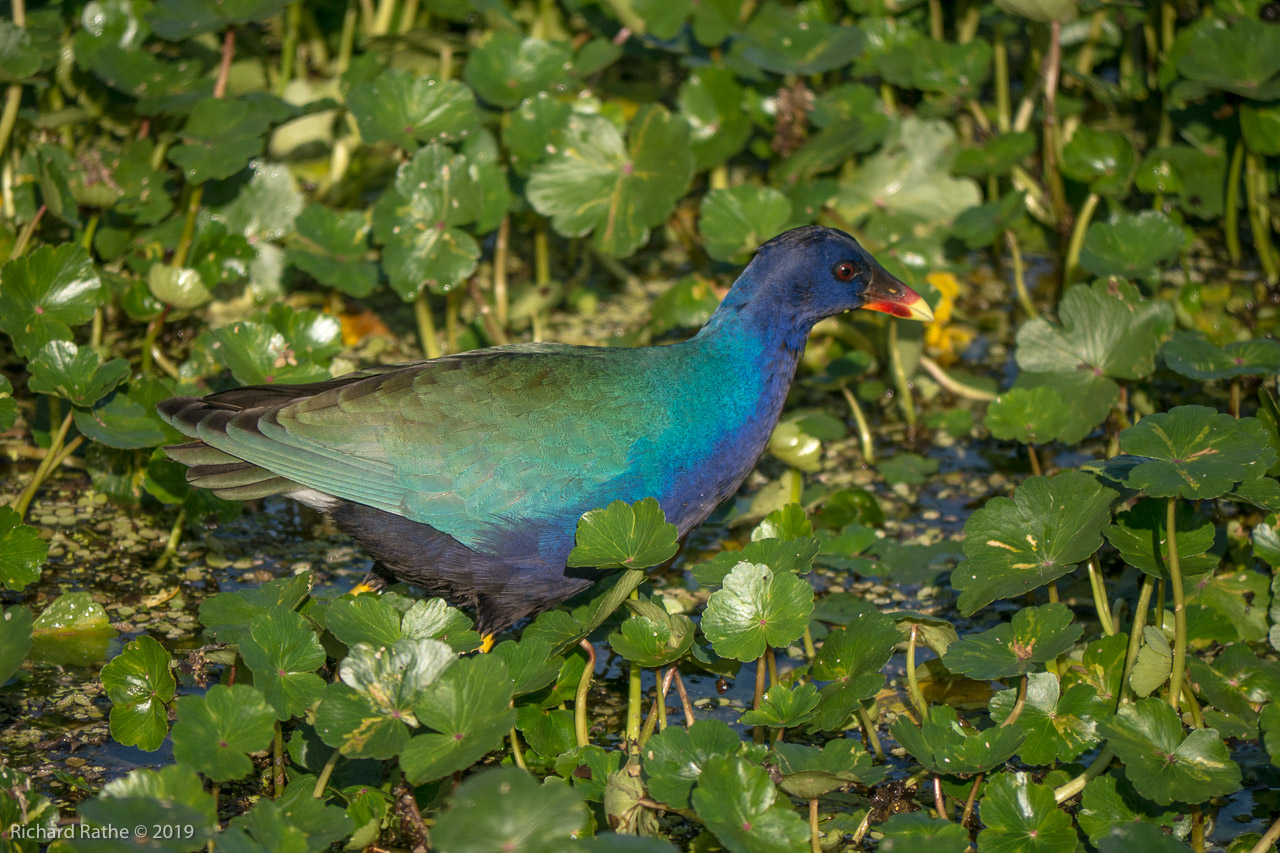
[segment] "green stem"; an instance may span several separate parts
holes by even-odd
[[[759,710],[765,690],[765,679],[767,667],[763,653],[757,661],[753,698],[752,709]],[[753,741],[758,744],[763,744],[765,735],[763,726],[756,725],[753,729]]]
[[[1192,820],[1190,842],[1193,853],[1204,853],[1205,847],[1205,818],[1200,804],[1191,804],[1190,808]]]
[[[1117,707],[1120,698],[1131,695],[1130,678],[1142,640],[1143,631],[1155,584],[1152,576],[1144,575],[1138,602],[1133,612],[1133,625],[1131,629],[1123,673],[1120,695],[1117,699]]]
[[[891,370],[898,393],[897,398],[900,409],[909,428],[915,429],[917,418],[910,386],[900,352],[898,336],[898,326],[897,322],[889,321],[888,346]]]
[[[777,682],[776,656],[773,648],[770,647],[765,650],[765,656],[768,674],[768,683],[770,688],[776,686]]]
[[[323,798],[326,789],[330,778],[337,763],[341,756],[341,751],[335,748],[323,767],[313,790],[313,798],[318,799]]]
[[[688,696],[687,691],[677,668],[676,670],[674,680],[679,698],[680,698],[682,709],[685,719],[684,725],[686,729],[690,727],[695,720],[692,704]]]
[[[339,42],[339,48],[334,67],[334,76],[342,76],[348,68],[353,54],[358,11],[354,0],[349,0],[344,16]]]
[[[1087,564],[1092,596],[1097,614],[1104,634],[1110,636],[1116,634],[1116,627],[1106,597],[1105,584],[1096,555],[1089,557]]]
[[[810,627],[806,626],[805,630],[802,636],[802,641],[806,660],[812,662],[816,656],[816,651]]]
[[[379,36],[387,34],[389,32],[394,13],[395,5],[395,0],[379,0],[373,22],[373,34]]]
[[[38,489],[53,469],[54,462],[57,458],[62,447],[73,420],[73,412],[68,412],[62,421],[57,431],[53,436],[45,456],[22,491],[11,505],[13,510],[17,513],[19,522],[24,517]]]
[[[1043,156],[1045,176],[1056,217],[1060,226],[1067,221],[1068,211],[1063,181],[1058,165],[1060,140],[1056,104],[1061,58],[1061,21],[1055,20],[1050,23],[1050,46],[1045,58],[1044,72]]]
[[[1168,567],[1174,607],[1175,637],[1170,684],[1170,703],[1174,710],[1178,711],[1186,662],[1187,633],[1184,595],[1176,537],[1176,523],[1175,519],[1178,497],[1169,497],[1167,504],[1167,517]]]
[[[406,0],[402,12],[398,28],[398,33],[402,35],[412,31],[413,27],[418,15],[419,5],[419,0]]]
[[[1108,744],[1101,750],[1096,758],[1086,770],[1054,791],[1055,800],[1059,805],[1080,793],[1088,782],[1100,775],[1104,772],[1114,757],[1114,753]]]
[[[179,512],[171,529],[163,551],[150,570],[154,573],[158,573],[164,570],[170,560],[176,553],[181,537],[185,520],[185,507]]]
[[[215,781],[211,783],[211,795],[213,803],[213,812],[215,825],[219,823],[218,815],[219,809],[219,802],[220,784]],[[208,853],[214,853],[215,849],[215,840],[211,837],[207,843],[207,848]]]
[[[1239,203],[1239,191],[1244,159],[1244,143],[1242,138],[1235,144],[1228,171],[1225,195],[1224,218],[1224,234],[1230,260],[1233,266],[1238,267],[1242,257],[1238,223]]]
[[[428,360],[438,358],[443,354],[439,342],[433,316],[428,300],[428,290],[424,286],[414,303],[414,311],[421,345]]]
[[[1009,726],[1014,724],[1022,712],[1026,702],[1029,678],[1027,674],[1023,674],[1020,680],[1016,697],[1015,703],[1009,715],[1001,724],[1001,726]]]
[[[841,391],[849,407],[858,430],[860,446],[864,461],[869,466],[874,465],[876,460],[873,437],[866,417],[854,394],[846,387],[842,387]]]
[[[1011,254],[1015,290],[1018,299],[1029,320],[1039,316],[1038,312],[1028,290],[1025,278],[1025,267],[1019,241],[1012,230],[1007,230],[1004,235]]]
[[[1230,383],[1230,398],[1229,406],[1230,412],[1234,418],[1240,419],[1241,391],[1241,386],[1239,378],[1235,376]]]
[[[883,761],[885,756],[882,745],[877,733],[875,724],[866,708],[860,703],[856,712],[860,725],[877,760]]]
[[[1204,728],[1204,722],[1202,716],[1200,707],[1191,684],[1189,681],[1184,681],[1182,688],[1182,698],[1186,702],[1191,714],[1193,725],[1196,728]]]
[[[283,98],[288,84],[293,80],[298,49],[299,32],[302,10],[302,0],[296,0],[286,10],[283,16],[284,22],[284,33],[281,49],[280,71],[276,89],[277,96]]]
[[[588,695],[594,672],[596,661],[596,655],[594,647],[588,640],[584,639],[578,644],[587,652],[588,658],[582,675],[579,681],[575,695],[574,716],[574,724],[576,743],[578,747],[588,746],[589,742],[589,729],[587,711]]]
[[[200,184],[191,189],[189,195],[185,220],[178,244],[175,249],[170,265],[171,269],[178,270],[184,266],[194,239],[197,215],[201,205],[204,188],[204,184]]]
[[[457,353],[460,348],[459,332],[460,322],[459,318],[461,301],[463,293],[461,288],[456,287],[449,290],[446,295],[445,332],[445,343],[446,351],[450,353]]]
[[[1096,193],[1091,192],[1083,204],[1076,218],[1069,241],[1067,254],[1063,272],[1063,280],[1064,286],[1070,284],[1077,270],[1079,263],[1079,257],[1087,229],[1099,203],[1101,197]]]
[[[975,778],[965,803],[960,822],[961,827],[967,825],[975,804],[979,788],[983,780],[985,774],[981,771]]]
[[[930,21],[930,37],[936,41],[942,41],[944,37],[944,18],[941,0],[928,0],[928,4]]]
[[[1009,78],[1008,51],[1003,34],[997,26],[997,32],[994,38],[993,53],[994,74],[996,87],[996,109],[997,127],[1003,133],[1009,132],[1011,125],[1011,104]]]
[[[641,722],[642,686],[642,667],[635,662],[629,662],[628,667],[628,703],[626,719],[626,742],[629,746],[638,748]]]
[[[811,853],[822,853],[822,847],[820,842],[821,834],[819,827],[819,799],[815,797],[809,799],[809,820]]]
[[[1033,476],[1043,476],[1043,471],[1038,451],[1033,443],[1028,443],[1026,447],[1028,454],[1028,458]]]
[[[157,340],[171,307],[166,305],[158,316],[149,323],[141,348],[140,373],[145,376],[150,374]]]
[[[982,402],[990,402],[995,400],[997,395],[982,390],[965,384],[951,377],[942,366],[927,356],[920,356],[920,366],[926,370],[943,389],[956,396],[966,399]]]
[[[41,204],[32,218],[23,228],[13,246],[8,259],[13,260],[23,255],[33,236],[37,227],[47,210],[47,205]]]
[[[516,765],[523,770],[528,770],[519,742],[519,736],[516,728],[512,727],[509,734],[513,759]],[[576,727],[576,718],[575,720],[575,729]]]
[[[540,287],[549,283],[550,279],[549,250],[549,243],[546,218],[538,217],[534,238],[535,242],[535,283]]]
[[[1277,841],[1280,841],[1280,818],[1277,818],[1258,842],[1250,849],[1249,853],[1268,853],[1274,849]]]
[[[278,719],[275,723],[272,758],[273,794],[273,799],[279,799],[284,792],[285,784],[285,771],[283,757],[283,741],[281,724]]]
[[[665,709],[667,693],[670,687],[675,670],[674,664],[668,668],[666,673],[657,686],[654,698],[638,739],[638,745],[641,751],[654,732],[656,723],[663,730],[666,726],[665,722],[666,714]]]
[[[1275,283],[1280,277],[1280,264],[1277,260],[1270,236],[1269,214],[1266,207],[1268,195],[1267,180],[1265,166],[1260,155],[1253,152],[1245,152],[1245,183],[1255,248],[1268,283]]]
[[[910,698],[920,717],[922,724],[926,717],[926,704],[918,680],[915,664],[918,626],[913,624],[910,631],[906,656],[906,673],[908,681],[908,690]]]
[[[4,155],[16,121],[20,106],[23,88],[19,83],[7,86],[3,111],[0,115],[0,158]]]

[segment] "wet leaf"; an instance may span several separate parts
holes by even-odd
[[[158,36],[171,41],[187,39],[203,33],[219,31],[231,26],[278,16],[288,4],[286,0],[159,0],[146,18]]]
[[[1001,395],[988,406],[984,420],[984,424],[994,437],[1003,440],[1013,440],[1026,444],[1038,444],[1053,441],[1068,428],[1071,418],[1071,409],[1061,397],[1048,387],[1015,387]]]
[[[85,801],[78,808],[85,829],[74,849],[115,853],[128,850],[149,850],[182,853],[203,847],[215,832],[210,820],[199,810],[183,803],[130,796]],[[135,826],[147,829],[140,836],[135,834]],[[160,827],[165,827],[153,837],[150,833]],[[187,836],[185,827],[191,827],[191,835]],[[168,827],[184,827],[174,832]]]
[[[1072,648],[1084,628],[1073,620],[1072,613],[1064,604],[1052,604],[1024,608],[1014,613],[1010,621],[983,632],[967,635],[949,647],[942,661],[949,671],[979,680],[1010,678],[1030,672],[1035,664],[1052,660]]]
[[[518,696],[539,690],[555,681],[561,667],[561,660],[553,655],[552,645],[547,641],[531,636],[524,636],[518,642],[510,640],[498,644],[491,653],[501,658],[507,663],[510,676],[513,680],[513,693]]]
[[[1173,88],[1174,95],[1191,101],[1215,90],[1227,91],[1250,99],[1271,100],[1280,96],[1280,31],[1275,27],[1259,24],[1256,20],[1241,20],[1228,26],[1219,20],[1205,19],[1196,26],[1189,27],[1179,33],[1176,50],[1176,68],[1186,80]]]
[[[573,104],[556,98],[547,92],[540,92],[521,103],[518,108],[509,112],[508,126],[503,129],[502,139],[509,152],[511,165],[518,174],[526,177],[532,167],[552,154],[558,153],[564,144],[569,120],[574,111]]]
[[[0,270],[4,285],[0,292],[0,328],[12,338],[15,351],[24,358],[33,359],[49,341],[73,339],[72,327],[88,322],[94,315],[98,302],[101,282],[88,255],[79,244],[66,243],[56,247],[42,246],[26,255],[8,262]]]
[[[692,31],[696,40],[702,45],[709,47],[717,45],[733,32],[740,17],[740,8],[734,0],[635,0],[635,11],[646,24],[649,32],[660,39],[669,40],[676,37],[685,23],[692,17]]]
[[[47,558],[48,546],[34,527],[22,523],[21,518],[11,507],[0,507],[0,582],[10,590],[19,591],[39,579],[41,567]]]
[[[1017,727],[998,727],[981,730],[960,727],[956,710],[947,706],[931,706],[922,726],[918,727],[905,716],[899,716],[890,727],[891,734],[908,753],[930,771],[939,774],[970,774],[989,770],[1005,762],[1018,752],[1025,736]]]
[[[1154,577],[1168,579],[1167,505],[1163,500],[1143,499],[1128,510],[1117,515],[1114,523],[1104,530],[1107,539],[1120,553],[1121,558],[1128,564]],[[1206,553],[1214,544],[1215,529],[1210,521],[1195,511],[1191,504],[1179,503],[1175,516],[1175,526],[1180,570],[1184,575],[1200,573],[1215,568],[1220,561],[1217,555]]]
[[[742,150],[751,134],[752,124],[749,116],[743,108],[744,91],[731,70],[714,65],[694,70],[681,85],[677,97],[679,108],[690,127],[690,142],[696,170],[702,171],[719,165]],[[660,6],[668,7],[680,5],[666,0],[656,0]],[[712,2],[703,2],[696,5],[699,10],[714,6]]]
[[[873,765],[871,754],[849,739],[838,738],[828,742],[821,748],[783,742],[773,745],[773,762],[782,776],[780,787],[789,795],[806,799],[822,796],[850,783],[869,785],[879,782],[887,772],[885,768]]]
[[[1080,846],[1070,815],[1057,807],[1052,786],[1033,783],[1028,773],[1004,773],[994,777],[988,784],[980,806],[980,816],[986,827],[979,833],[978,842],[984,853],[1067,853],[1079,850]]]
[[[651,497],[630,505],[620,500],[612,502],[608,507],[589,511],[578,522],[575,546],[568,559],[569,567],[581,567],[641,569],[662,564],[677,552],[676,526],[668,523],[658,502]]]
[[[1019,755],[1029,765],[1051,764],[1057,761],[1070,762],[1099,741],[1097,722],[1109,716],[1111,707],[1095,693],[1092,685],[1080,683],[1061,691],[1057,677],[1049,673],[1033,673],[1029,676],[1026,702],[1015,724],[1027,734]],[[989,705],[992,720],[1001,723],[1008,718],[1015,704],[1017,689],[1008,689],[994,694]]]
[[[276,606],[266,611],[251,627],[249,636],[240,642],[239,651],[254,677],[254,685],[262,691],[268,703],[275,709],[277,718],[283,721],[303,714],[317,700],[324,689],[324,681],[314,672],[325,664],[325,652],[303,616],[285,606]]]
[[[1240,119],[1242,134],[1249,150],[1262,154],[1273,156],[1280,154],[1280,110],[1273,105],[1268,106],[1245,103],[1241,105]]]
[[[515,723],[517,714],[511,707],[512,695],[511,680],[504,659],[490,655],[463,658],[450,666],[425,692],[415,705],[415,714],[419,723],[432,732],[414,736],[399,755],[400,765],[409,781],[416,785],[435,780],[465,769],[502,745],[505,736]]]
[[[325,627],[349,648],[361,642],[374,646],[389,646],[406,636],[401,628],[403,614],[381,595],[366,595],[344,596],[334,601],[325,613]]]
[[[1262,477],[1276,459],[1263,426],[1253,418],[1236,419],[1205,406],[1178,406],[1169,411],[1149,416],[1120,434],[1120,450],[1129,457],[1110,460],[1102,472],[1131,488],[1142,490],[1151,497],[1216,498],[1231,491],[1236,484]],[[1109,473],[1122,464],[1128,468],[1120,478]]]
[[[273,736],[276,716],[259,691],[249,686],[216,684],[201,696],[184,696],[177,700],[177,718],[172,731],[174,759],[190,766],[213,781],[224,782],[241,779],[252,771],[253,765],[247,754],[268,748]]]
[[[968,831],[957,823],[935,818],[926,812],[908,812],[894,815],[877,827],[883,834],[879,847],[881,853],[963,853],[969,848]]]
[[[648,789],[656,800],[677,808],[688,808],[690,794],[706,763],[717,756],[726,757],[736,755],[743,746],[737,734],[722,721],[711,719],[700,719],[687,729],[671,726],[651,738],[642,752],[643,766]]]
[[[996,497],[971,515],[965,526],[964,551],[967,559],[953,572],[952,583],[961,593],[958,603],[961,612],[968,615],[995,600],[1023,594],[1073,571],[1077,564],[1089,558],[1102,544],[1102,530],[1109,520],[1116,493],[1100,484],[1096,478],[1081,472],[1065,472],[1053,478],[1030,477],[1014,493],[1013,499]]]
[[[465,69],[466,80],[482,100],[504,109],[510,109],[525,99],[541,92],[554,92],[564,88],[572,53],[570,45],[564,41],[546,41],[536,38],[522,38],[518,33],[508,30],[495,30],[469,54]]]
[[[804,509],[800,504],[793,502],[771,512],[752,530],[751,537],[752,542],[774,539],[786,541],[800,541],[812,538],[813,528]]]
[[[1221,621],[1230,628],[1226,631],[1214,632],[1212,638],[1224,642],[1262,640],[1267,634],[1267,613],[1269,602],[1269,578],[1254,571],[1244,570],[1216,575],[1205,575],[1196,580],[1187,592],[1188,610],[1193,612],[1203,607],[1215,612],[1221,617]]]
[[[1253,704],[1265,704],[1280,697],[1280,669],[1275,662],[1260,658],[1243,643],[1229,645],[1210,665],[1194,657],[1188,661],[1192,681],[1200,695],[1216,708],[1250,721],[1256,717]]]
[[[377,649],[365,643],[357,643],[338,667],[341,681],[328,685],[315,713],[316,729],[325,743],[354,758],[390,758],[402,752],[410,737],[409,727],[418,727],[413,708],[427,689],[456,658],[451,649],[440,641],[403,639]]]
[[[1080,264],[1083,269],[1099,277],[1117,276],[1127,278],[1153,278],[1158,275],[1160,267],[1174,260],[1179,256],[1186,238],[1183,229],[1162,213],[1148,210],[1136,214],[1118,213],[1111,222],[1094,222],[1088,228],[1080,254]]]
[[[1069,667],[1063,678],[1062,686],[1068,689],[1075,684],[1082,683],[1089,685],[1098,698],[1113,706],[1120,693],[1123,667],[1127,651],[1128,635],[1123,632],[1109,636],[1105,636],[1091,642],[1085,650],[1080,663]]]
[[[1089,185],[1090,191],[1106,197],[1123,198],[1133,177],[1136,161],[1135,153],[1132,145],[1124,135],[1112,132],[1095,130],[1085,125],[1077,129],[1068,143],[1062,149],[1062,173],[1068,177]]]
[[[782,193],[772,188],[744,184],[724,189],[714,189],[702,198],[699,228],[704,238],[706,251],[712,258],[742,263],[764,242],[783,231],[792,215],[791,203]]]
[[[78,407],[90,407],[128,377],[130,370],[128,360],[121,358],[113,359],[104,365],[94,350],[88,347],[80,348],[70,341],[50,341],[28,365],[32,375],[28,386],[32,391],[62,397]]]
[[[1157,690],[1169,679],[1172,669],[1172,650],[1161,628],[1147,625],[1143,632],[1144,642],[1140,649],[1130,676],[1130,685],[1138,696],[1145,697]]]
[[[318,204],[309,204],[295,220],[296,236],[285,252],[288,263],[300,269],[318,282],[335,288],[352,297],[363,297],[372,292],[378,281],[378,265],[369,258],[369,222],[362,211],[339,212]]]
[[[1088,782],[1084,790],[1078,818],[1081,828],[1095,846],[1115,829],[1139,823],[1147,824],[1159,829],[1166,828],[1173,829],[1181,815],[1177,810],[1163,810],[1138,794],[1131,783],[1114,775],[1104,775]]]
[[[311,577],[308,572],[271,580],[253,588],[216,594],[201,601],[199,609],[199,618],[209,634],[222,642],[237,645],[249,636],[252,626],[272,608],[280,604],[291,610],[297,608],[307,596],[311,587]]]
[[[149,636],[144,635],[125,646],[124,650],[103,667],[100,677],[111,703],[110,724],[112,737],[122,744],[152,752],[159,747],[168,733],[168,705],[174,698],[177,683],[170,671],[171,656],[160,644]]]
[[[701,627],[718,654],[745,662],[759,657],[767,647],[784,647],[801,636],[808,623],[808,617],[813,605],[813,590],[806,581],[790,573],[776,573],[766,566],[752,563],[740,563],[725,576],[723,588],[712,594],[703,615]]]
[[[480,250],[473,237],[459,227],[475,220],[480,213],[483,199],[466,158],[437,143],[433,143],[420,150],[397,170],[395,184],[376,203],[373,213],[373,234],[384,247],[382,263],[393,289],[406,301],[414,300],[425,288],[448,290],[458,284],[474,270]]]
[[[611,634],[608,639],[611,648],[625,659],[648,669],[665,666],[684,657],[692,646],[695,634],[694,626],[689,617],[654,614],[652,619],[640,614],[634,614],[622,622],[619,632]]]
[[[419,77],[406,70],[392,69],[374,79],[353,85],[347,96],[348,106],[366,142],[390,142],[412,152],[419,144],[453,140],[464,137],[477,127],[478,113],[471,90],[459,81],[449,80],[441,82],[429,77]]]
[[[1280,767],[1280,704],[1270,703],[1261,711],[1259,719],[1263,745],[1273,765]]]
[[[168,150],[167,158],[182,170],[187,182],[194,184],[230,177],[245,168],[251,159],[261,153],[271,121],[270,113],[243,99],[204,98],[194,104],[179,135],[181,143]]]
[[[446,643],[456,652],[460,653],[475,650],[480,644],[481,638],[473,628],[473,621],[458,609],[450,606],[445,600],[437,598],[417,601],[404,613],[400,629],[404,637],[411,639],[435,639]]]
[[[1158,827],[1144,823],[1135,823],[1131,825],[1115,827],[1105,836],[1098,840],[1097,845],[1100,853],[1127,853],[1134,850],[1150,851],[1150,853],[1185,853],[1192,848],[1163,831]]]
[[[776,684],[767,690],[762,698],[759,708],[744,712],[739,720],[739,725],[764,726],[772,728],[790,728],[804,724],[812,717],[819,701],[817,688],[811,682],[792,686]]]
[[[574,115],[569,121],[563,150],[533,169],[526,190],[529,203],[540,213],[551,218],[556,231],[565,236],[583,236],[592,232],[595,248],[614,257],[627,257],[648,240],[649,229],[666,220],[685,189],[694,169],[687,123],[656,104],[642,108],[630,124],[626,143],[613,123],[600,116]]]
[[[848,64],[849,57],[860,55],[865,44],[865,36],[859,28],[832,24],[816,16],[808,15],[771,3],[761,7],[751,19],[740,42],[735,43],[733,50],[741,52],[742,59],[754,66],[779,74],[815,74]]]
[[[902,638],[898,628],[890,617],[883,614],[869,601],[856,601],[842,614],[845,618],[844,626],[830,631],[819,649],[813,665],[813,677],[822,680],[850,682],[867,675],[878,675],[889,660]]]
[[[30,650],[32,645],[32,617],[30,611],[24,607],[15,605],[0,609],[0,687],[18,671]]]
[[[483,772],[472,776],[456,790],[451,807],[437,818],[431,834],[433,844],[443,853],[497,853],[504,850],[518,850],[530,853],[559,853],[570,848],[574,837],[582,831],[588,819],[587,809],[571,787],[556,778],[540,784],[526,772],[509,767]]]
[[[1200,803],[1216,796],[1225,796],[1240,788],[1240,769],[1232,759],[1217,731],[1211,728],[1197,729],[1184,737],[1183,726],[1176,712],[1161,699],[1147,698],[1122,706],[1113,718],[1101,724],[1101,731],[1124,764],[1125,775],[1143,795],[1161,805],[1168,805],[1175,800],[1185,803]]]
[[[1161,354],[1169,368],[1194,380],[1213,380],[1251,375],[1268,375],[1280,372],[1280,342],[1266,338],[1244,341],[1238,341],[1219,347],[1190,332],[1179,331],[1161,348]]]
[[[280,383],[285,384],[311,382],[329,378],[328,372],[295,350],[282,333],[269,324],[250,321],[239,321],[207,332],[216,357],[220,363],[228,368],[238,383],[252,385]]]
[[[804,843],[809,836],[808,826],[783,800],[777,808],[778,794],[766,770],[739,757],[716,756],[707,760],[691,798],[694,810],[727,849],[739,853],[790,853]]]

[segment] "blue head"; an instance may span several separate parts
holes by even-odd
[[[928,321],[934,317],[928,305],[919,295],[885,270],[853,237],[839,230],[820,226],[807,226],[789,230],[765,243],[735,283],[709,325],[718,325],[729,317],[746,312],[775,328],[784,328],[805,334],[821,318],[860,308],[883,312],[899,317]]]

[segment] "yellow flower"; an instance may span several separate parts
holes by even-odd
[[[946,365],[955,361],[957,353],[965,348],[975,337],[975,332],[966,328],[949,328],[955,307],[955,301],[960,291],[960,284],[953,274],[945,272],[934,272],[926,275],[926,280],[940,295],[938,303],[933,306],[934,320],[926,325],[924,340],[927,347],[940,363]]]

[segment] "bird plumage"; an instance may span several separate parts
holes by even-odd
[[[373,556],[385,573],[476,609],[481,632],[496,632],[587,587],[590,575],[565,569],[580,515],[612,501],[655,497],[682,536],[701,522],[748,476],[776,424],[809,331],[817,319],[885,296],[913,306],[920,298],[890,277],[847,234],[812,226],[787,233],[763,247],[706,326],[688,341],[663,347],[613,348],[523,344],[469,352],[405,365],[378,367],[310,385],[245,387],[201,398],[179,397],[161,403],[161,416],[195,441],[169,449],[172,458],[189,465],[188,480],[226,497],[247,498],[279,493],[297,498],[328,513]],[[832,288],[832,266],[854,259],[863,280]]]

